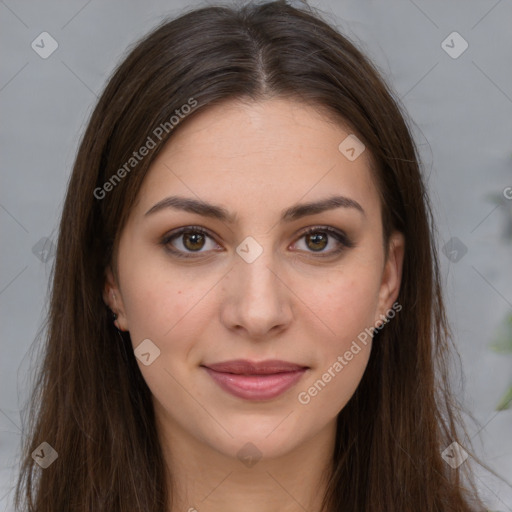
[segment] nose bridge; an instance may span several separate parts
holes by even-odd
[[[262,253],[253,261],[249,262],[242,259],[236,266],[239,273],[236,280],[247,290],[241,295],[247,297],[254,295],[253,299],[259,297],[267,299],[275,299],[277,294],[277,278],[275,274],[276,258],[271,248],[265,247]]]
[[[282,326],[290,322],[291,312],[288,295],[279,275],[279,264],[277,256],[273,250],[270,237],[266,239],[267,243],[262,240],[255,243],[255,239],[242,242],[237,250],[238,254],[236,263],[233,268],[228,291],[229,299],[226,303],[230,304],[229,314],[225,315],[225,321],[232,326],[244,327],[252,336],[262,336],[276,326]]]

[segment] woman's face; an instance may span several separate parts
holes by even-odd
[[[281,99],[252,103],[230,102],[206,110],[184,124],[152,164],[121,237],[117,257],[117,281],[109,270],[104,297],[118,316],[119,327],[129,332],[141,372],[153,395],[158,423],[172,436],[180,435],[234,458],[243,447],[270,458],[282,455],[319,435],[333,432],[336,416],[352,396],[365,370],[371,349],[370,328],[379,324],[398,296],[404,242],[399,234],[392,237],[393,244],[387,260],[384,253],[379,197],[369,167],[368,152],[347,138],[351,133],[302,103]]]

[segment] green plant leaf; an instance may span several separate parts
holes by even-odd
[[[509,409],[511,407],[512,403],[512,387],[511,385],[500,401],[496,408],[496,410],[500,411]]]
[[[512,312],[505,319],[498,328],[497,334],[494,342],[490,346],[491,349],[499,353],[512,353]]]

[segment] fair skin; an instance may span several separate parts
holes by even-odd
[[[367,364],[371,348],[371,340],[338,372],[332,372],[333,363],[346,353],[362,331],[377,324],[396,301],[400,284],[404,245],[403,236],[393,233],[388,252],[384,251],[379,197],[370,169],[368,150],[351,162],[337,148],[350,131],[320,115],[318,111],[297,101],[276,98],[255,103],[231,101],[205,110],[182,125],[151,166],[119,240],[115,272],[108,268],[104,299],[118,315],[117,326],[129,332],[134,349],[147,338],[161,351],[150,365],[138,364],[153,396],[158,431],[166,461],[173,478],[174,498],[169,510],[272,512],[319,511],[336,432],[336,417],[356,390]],[[278,359],[308,367],[299,381],[279,396],[264,400],[249,400],[229,394],[214,381],[202,365],[235,359],[261,360]],[[148,210],[168,196],[180,196],[219,205],[237,217],[231,222],[169,207],[147,214]],[[293,206],[319,201],[337,195],[350,199],[353,203],[289,220],[280,219],[283,211]],[[250,264],[237,253],[236,248],[250,235],[263,252]],[[185,226],[200,226],[209,233],[190,238],[181,234],[163,244],[162,239],[172,231]],[[298,397],[320,379],[330,381],[306,403],[298,401]],[[353,247],[345,246],[322,227],[344,232]],[[261,459],[249,464],[237,453],[243,454]],[[304,235],[305,228],[317,226],[314,235]],[[178,258],[172,249],[191,258]],[[322,377],[331,368],[330,379]]]

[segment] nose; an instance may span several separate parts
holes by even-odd
[[[278,264],[270,248],[264,248],[263,253],[254,261],[248,263],[237,255],[234,266],[225,279],[223,300],[221,308],[221,322],[230,330],[238,331],[248,338],[256,340],[268,339],[285,330],[290,324],[293,318],[293,312],[292,308],[293,294],[290,289],[283,271]]]

